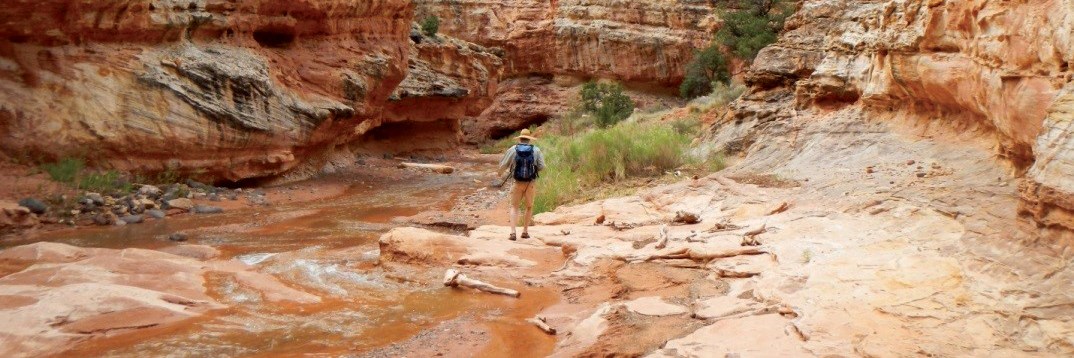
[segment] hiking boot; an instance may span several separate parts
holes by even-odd
[[[509,239],[510,241],[514,241],[518,240],[516,238],[516,234],[512,233],[513,234],[510,234]]]
[[[521,236],[521,238],[525,239],[529,239],[530,237],[530,236],[527,232],[523,232]]]

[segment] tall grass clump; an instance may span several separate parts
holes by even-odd
[[[92,171],[86,170],[86,165],[84,159],[67,157],[53,163],[42,164],[41,169],[48,174],[55,181],[74,186],[78,189],[99,192],[112,192],[129,193],[131,190],[131,185],[122,174],[114,170],[106,171]]]
[[[667,124],[661,123],[622,123],[612,127],[595,129],[575,136],[550,135],[542,138],[538,144],[546,154],[548,169],[541,173],[541,178],[538,182],[539,188],[535,204],[535,212],[545,212],[583,196],[584,191],[592,189],[602,183],[615,182],[635,177],[657,176],[690,163],[691,159],[687,153],[692,137]]]
[[[86,165],[83,160],[76,158],[64,158],[57,162],[44,164],[41,167],[44,172],[48,173],[51,178],[55,181],[68,184],[74,184],[76,180]]]

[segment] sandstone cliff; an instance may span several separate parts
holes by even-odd
[[[454,42],[416,44],[410,37],[414,5],[405,0],[235,1],[201,0],[196,1],[144,0],[98,2],[50,1],[14,1],[0,13],[0,130],[0,148],[11,155],[33,160],[52,160],[67,156],[85,157],[99,166],[142,171],[174,170],[211,179],[237,180],[285,173],[304,163],[314,166],[336,147],[352,143],[389,118],[400,118],[387,108],[400,83],[409,87],[437,86],[419,83],[422,71],[436,70],[437,81],[449,81],[455,102],[473,113],[472,98],[489,95],[499,59],[481,51],[464,51]],[[403,102],[424,98],[442,102],[445,92],[412,92]],[[458,120],[438,113],[435,119]]]
[[[1061,0],[1024,3],[989,1],[889,1],[857,3],[820,0],[803,2],[798,13],[792,17],[779,41],[761,52],[746,79],[752,88],[714,133],[715,142],[753,154],[767,151],[767,157],[775,158],[771,140],[791,137],[801,143],[800,133],[847,133],[846,123],[882,123],[909,130],[917,138],[987,147],[1019,177],[1029,169],[1021,195],[1027,199],[1022,211],[1047,226],[1074,228],[1068,214],[1073,205],[1066,199],[1074,188],[1058,173],[1065,171],[1069,114],[1069,87],[1074,59],[1074,2]],[[801,154],[801,147],[780,154],[782,162]]]
[[[716,5],[724,2],[620,0],[573,0],[551,1],[523,0],[499,1],[477,0],[450,1],[446,0],[415,0],[418,20],[432,14],[441,19],[441,32],[487,46],[501,48],[505,52],[506,79],[492,107],[480,116],[469,121],[467,131],[470,139],[502,136],[520,128],[539,123],[561,113],[573,90],[566,90],[583,79],[612,79],[624,82],[641,91],[670,93],[682,80],[685,67],[696,48],[705,46],[712,39],[712,32],[718,24]]]

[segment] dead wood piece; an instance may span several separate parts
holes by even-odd
[[[696,232],[691,232],[691,234],[685,237],[684,241],[692,243],[704,242],[705,240],[698,238],[698,233]]]
[[[773,215],[784,212],[790,208],[791,204],[785,201],[780,203],[777,207],[769,212],[768,215]]]
[[[649,261],[661,259],[667,260],[686,259],[701,262],[708,262],[716,259],[748,255],[758,255],[765,254],[768,252],[756,247],[743,247],[716,251],[701,251],[688,248],[681,248],[670,250],[647,256],[636,256],[623,258],[628,261]]]
[[[516,298],[520,296],[519,292],[512,289],[502,288],[479,280],[473,279],[463,274],[457,270],[450,269],[445,272],[444,285],[450,287],[465,287],[474,289],[485,292],[510,296]]]
[[[673,221],[674,223],[690,225],[700,223],[701,220],[698,214],[690,212],[682,211],[678,211]]]
[[[555,328],[549,326],[544,318],[540,316],[536,316],[536,317],[525,320],[534,325],[541,330],[547,334],[552,335],[556,335],[557,332]]]
[[[716,275],[721,278],[748,278],[756,276],[761,273],[755,272],[744,272],[728,270],[720,269],[716,269]]]
[[[737,230],[743,227],[738,225],[733,224],[728,221],[721,221],[705,232],[711,233],[715,233],[720,232]]]
[[[669,231],[667,225],[662,225],[659,232],[659,236],[655,248],[658,249],[664,249],[667,245],[669,238]]]
[[[450,166],[438,164],[430,164],[416,163],[404,162],[399,165],[400,168],[410,168],[427,169],[437,173],[444,174],[450,174],[454,172],[455,168]]]

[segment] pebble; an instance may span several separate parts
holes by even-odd
[[[168,239],[171,241],[179,242],[183,242],[187,241],[187,237],[185,234],[179,233],[174,233],[170,235],[169,235]]]

